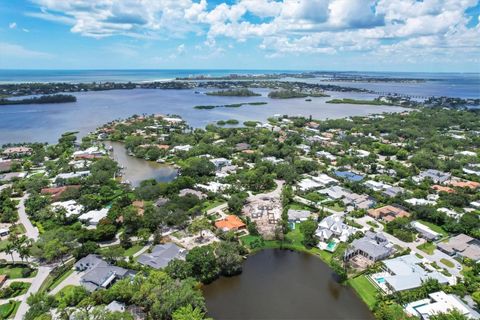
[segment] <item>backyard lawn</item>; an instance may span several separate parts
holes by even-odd
[[[425,243],[418,246],[417,247],[417,248],[430,255],[432,255],[436,247],[435,246],[433,243],[425,242]]]
[[[269,240],[265,240],[260,247],[256,247],[252,248],[252,243],[262,238],[260,236],[256,236],[248,235],[240,238],[243,244],[255,251],[265,249],[288,249],[305,252],[315,255],[321,258],[324,262],[329,263],[332,259],[333,254],[326,251],[320,249],[316,247],[308,249],[302,244],[303,236],[298,227],[288,233],[285,238],[285,241]]]
[[[25,277],[22,273],[22,270],[26,269],[30,269],[26,266],[17,264],[14,265],[8,264],[0,266],[0,274],[5,275],[10,279],[27,278],[28,278],[32,277],[36,275],[36,272],[34,270],[29,276]]]
[[[327,208],[338,212],[342,212],[346,209],[344,207],[339,205],[338,203],[333,203],[335,204],[330,204],[324,206]]]
[[[419,222],[424,225],[428,227],[432,230],[442,235],[443,236],[448,236],[448,233],[441,227],[437,225],[430,222],[429,222],[422,220],[416,220]]]
[[[364,275],[358,277],[354,278],[348,280],[348,284],[353,288],[367,305],[371,309],[376,305],[378,291],[375,287]]]
[[[144,247],[144,246],[138,243],[133,245],[131,245],[133,246],[125,250],[124,255],[126,257],[132,256],[136,253],[141,249]]]

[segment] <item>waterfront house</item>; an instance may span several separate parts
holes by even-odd
[[[27,156],[31,154],[32,153],[32,149],[28,147],[22,146],[18,146],[20,147],[10,147],[3,150],[2,154],[9,158],[13,158]]]
[[[375,262],[386,258],[391,255],[394,251],[392,246],[382,233],[376,233],[369,231],[365,232],[365,236],[359,239],[355,239],[350,245],[345,252],[344,257],[345,261],[355,260],[356,257],[361,257],[367,260],[365,264],[370,264]]]

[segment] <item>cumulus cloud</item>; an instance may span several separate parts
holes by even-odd
[[[323,0],[238,0],[232,4],[224,2],[213,4],[205,0],[125,0],[121,1],[101,0],[92,1],[86,0],[30,0],[39,6],[38,11],[26,13],[31,16],[70,25],[72,32],[98,38],[116,35],[135,37],[162,38],[182,37],[190,33],[203,38],[204,46],[215,49],[219,38],[230,38],[240,42],[250,39],[258,39],[269,58],[287,54],[332,54],[345,51],[360,51],[371,52],[377,55],[402,55],[406,57],[412,54],[412,48],[431,54],[443,55],[442,51],[464,55],[480,53],[480,35],[479,26],[469,26],[470,17],[466,13],[467,9],[476,5],[477,0]],[[185,48],[180,46],[173,55],[179,55]],[[215,54],[222,54],[221,49]]]

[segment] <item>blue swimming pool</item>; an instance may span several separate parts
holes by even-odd
[[[376,282],[380,284],[385,282],[385,280],[382,276],[381,278],[377,278],[374,280],[378,281]]]

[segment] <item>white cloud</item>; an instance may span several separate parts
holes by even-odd
[[[135,37],[158,38],[184,37],[189,33],[202,38],[205,46],[218,54],[222,54],[222,49],[216,48],[219,38],[226,37],[242,42],[252,38],[261,40],[261,47],[270,58],[288,54],[332,54],[344,51],[359,51],[372,52],[379,56],[390,54],[415,59],[412,48],[433,55],[444,55],[445,50],[458,58],[467,58],[480,52],[480,36],[479,27],[467,27],[470,18],[465,13],[466,9],[475,5],[477,0],[264,0],[239,0],[232,4],[222,3],[208,6],[207,0],[128,0],[121,1],[102,0],[30,0],[40,6],[40,11],[26,13],[30,16],[71,25],[71,32],[98,38],[116,35]],[[185,48],[180,45],[172,55],[184,54]]]
[[[39,58],[48,59],[54,57],[51,54],[43,52],[28,49],[16,44],[3,42],[0,42],[0,46],[3,50],[0,50],[0,60],[10,58]]]

